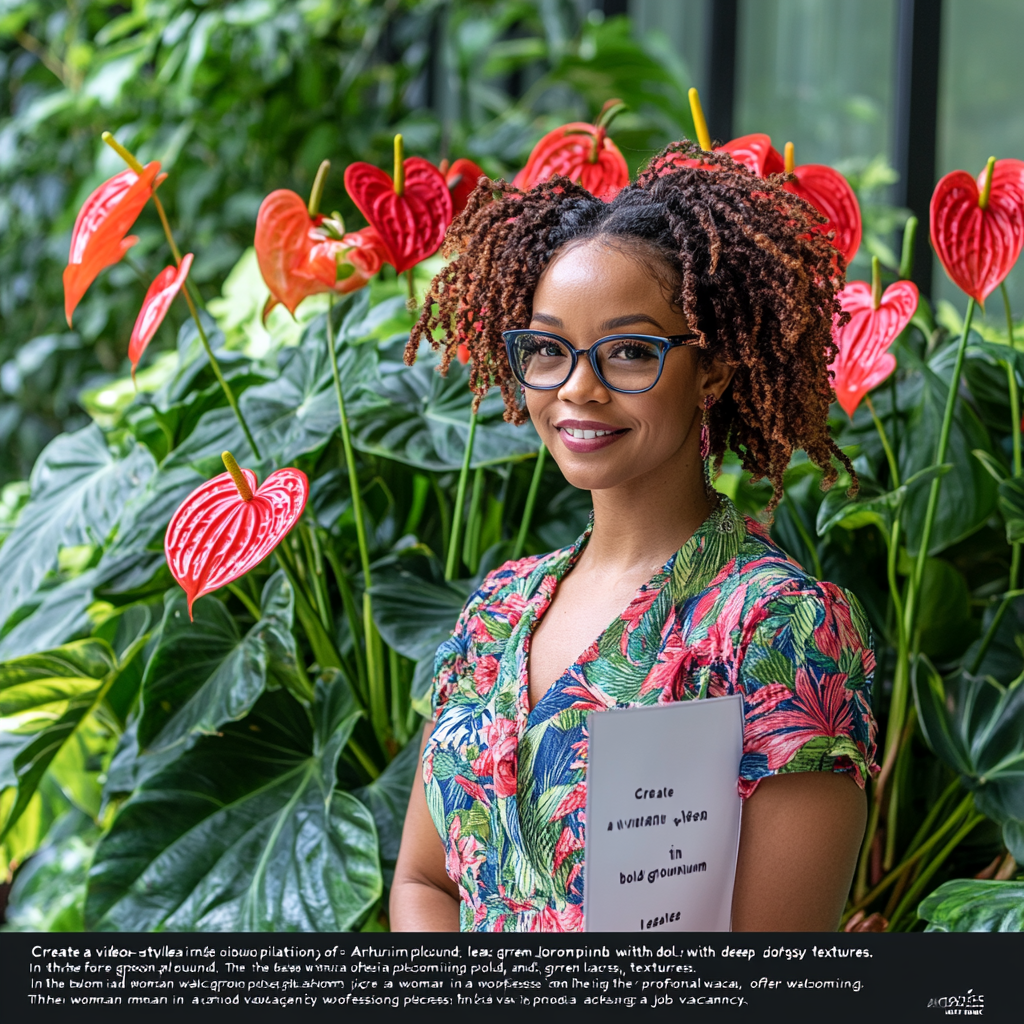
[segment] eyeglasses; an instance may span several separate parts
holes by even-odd
[[[629,394],[643,393],[653,388],[661,376],[666,352],[670,349],[688,344],[701,337],[695,333],[666,337],[631,334],[612,335],[599,339],[588,349],[574,349],[565,339],[553,333],[529,330],[511,330],[502,332],[511,369],[521,385],[534,390],[551,390],[561,387],[568,381],[575,369],[580,356],[586,356],[599,380],[611,391]]]

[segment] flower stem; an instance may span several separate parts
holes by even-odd
[[[869,393],[865,394],[865,401],[872,417],[883,446],[890,472],[891,479],[890,490],[894,490],[900,486],[900,481],[898,465],[884,428],[877,414]]]
[[[531,522],[544,467],[547,451],[545,445],[541,444],[539,448],[521,522],[511,557],[515,561],[522,556]]]
[[[201,321],[190,289],[191,281],[186,281],[182,293],[194,322],[212,369],[224,394],[238,421],[254,456],[258,460],[262,459],[261,453],[240,410],[236,399],[218,364]],[[159,217],[176,265],[181,265],[182,255],[175,241],[166,212],[161,201],[154,190],[152,198]],[[131,169],[139,174],[143,169],[141,162],[108,132],[103,132],[101,137],[103,141],[118,153]]]
[[[445,572],[445,581],[453,579],[457,569],[460,537],[467,482],[473,450],[478,417],[476,409],[471,412],[468,436],[462,465],[458,481],[451,533],[447,554]]]
[[[1006,364],[1009,391],[1013,453],[1013,472],[1015,477],[1022,476],[1021,423],[1020,400],[1016,373],[1015,356],[1011,355]],[[1006,317],[1008,334],[1008,340],[1011,353],[1015,353],[1014,325],[1008,291],[1004,280],[1001,284],[1001,289]],[[1012,543],[1011,567],[1009,586],[1010,591],[1018,589],[1020,564],[1021,542]]]
[[[373,618],[371,591],[372,583],[364,514],[356,465],[338,367],[332,316],[333,308],[333,295],[331,293],[326,316],[326,338],[340,420],[340,429],[351,494],[364,587],[362,603],[362,611],[367,680],[371,722],[383,748],[388,726],[384,673],[379,640]]]

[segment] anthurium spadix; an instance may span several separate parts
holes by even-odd
[[[171,573],[186,592],[190,617],[195,600],[236,580],[263,561],[286,536],[301,516],[308,497],[308,479],[302,471],[292,468],[280,469],[269,475],[260,487],[252,470],[240,468],[228,451],[221,456],[228,471],[203,484],[188,496],[172,517],[165,536],[165,554]]]

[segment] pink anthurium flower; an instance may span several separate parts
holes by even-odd
[[[911,320],[918,305],[918,291],[913,282],[902,280],[890,285],[879,298],[880,287],[861,281],[848,282],[839,296],[843,310],[852,317],[844,326],[834,326],[834,338],[839,351],[830,368],[834,377],[833,386],[840,405],[851,418],[864,395],[890,376],[896,366],[896,358],[887,350],[892,342]]]
[[[193,261],[193,254],[189,253],[183,256],[179,266],[168,266],[158,274],[147,291],[131,335],[128,352],[133,380],[139,362],[143,353],[163,321],[173,300],[184,284]]]
[[[78,213],[72,233],[68,264],[63,273],[66,318],[70,327],[75,308],[93,281],[104,268],[118,262],[137,241],[137,236],[126,236],[159,182],[160,163],[152,161],[138,174],[134,170],[126,169],[106,181],[90,194]]]
[[[186,592],[190,618],[195,600],[237,579],[256,566],[273,551],[300,518],[308,497],[308,479],[302,471],[292,468],[281,469],[269,475],[259,488],[254,472],[241,468],[228,451],[221,456],[228,471],[203,484],[189,495],[174,514],[165,534],[165,554],[171,573]]]
[[[976,181],[966,171],[956,170],[944,176],[937,184],[930,205],[931,242],[950,279],[966,294],[982,304],[990,293],[1001,283],[1016,262],[1024,245],[1024,162],[1012,159],[992,160]]]

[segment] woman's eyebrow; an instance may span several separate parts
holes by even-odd
[[[663,331],[664,329],[660,323],[648,314],[640,313],[636,313],[609,319],[602,324],[602,330],[613,330],[633,324],[643,322],[648,323]]]
[[[547,325],[560,328],[564,327],[563,321],[555,316],[535,311],[532,315],[532,319]]]

